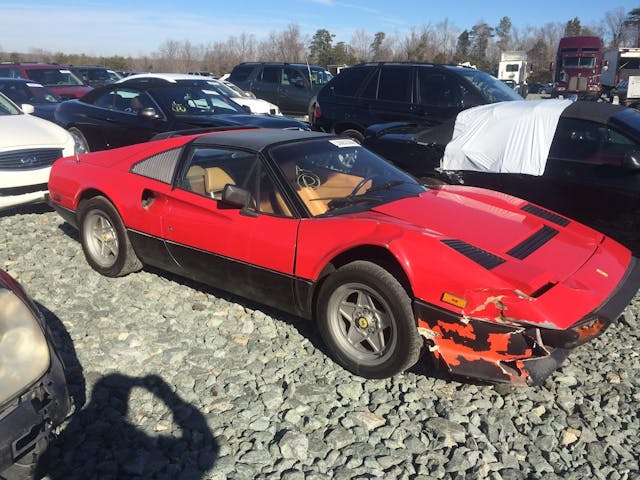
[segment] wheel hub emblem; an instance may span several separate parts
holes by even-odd
[[[358,326],[362,329],[364,329],[368,328],[369,324],[367,319],[365,317],[361,317],[356,321],[358,322]]]

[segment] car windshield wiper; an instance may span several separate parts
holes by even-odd
[[[400,180],[392,180],[370,188],[366,191],[366,193],[377,192],[375,191],[387,190],[393,187],[394,187],[407,182]]]

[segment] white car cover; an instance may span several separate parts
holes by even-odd
[[[502,173],[521,173],[539,176],[543,174],[550,148],[561,113],[571,104],[572,100],[548,100],[510,101],[479,106],[460,112],[456,118],[452,140],[447,145],[441,163],[441,170],[466,170]]]

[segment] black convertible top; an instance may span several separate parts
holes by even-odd
[[[194,141],[194,145],[214,145],[228,147],[241,148],[257,152],[269,146],[277,143],[327,137],[331,138],[336,136],[324,133],[308,131],[283,129],[240,129],[225,132],[215,133],[198,137]]]
[[[626,107],[605,102],[583,101],[576,101],[567,107],[561,114],[561,118],[571,118],[588,120],[600,123],[606,124],[611,117],[625,110],[628,107]]]

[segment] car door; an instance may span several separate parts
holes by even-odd
[[[382,123],[396,121],[413,121],[416,117],[412,107],[413,92],[412,88],[415,71],[412,66],[402,65],[383,65],[378,74],[373,76],[369,81],[362,95],[362,99],[367,103],[370,119],[364,124]]]
[[[278,92],[278,100],[277,104],[283,112],[296,113],[306,113],[311,94],[311,87],[309,81],[308,76],[303,74],[300,70],[292,67],[283,67]]]
[[[252,90],[256,97],[273,103],[279,106],[279,95],[278,91],[282,75],[282,66],[265,65],[257,76]]]
[[[146,92],[134,88],[116,87],[110,92],[110,103],[107,108],[95,108],[94,118],[101,127],[104,136],[106,149],[110,149],[147,141],[158,132],[162,131],[163,119],[144,115],[142,111],[144,108],[153,107],[157,112],[161,111]]]
[[[263,166],[259,155],[225,148],[204,146],[194,148],[187,156],[166,206],[163,225],[167,248],[189,277],[262,303],[282,308],[293,303],[293,274],[296,239],[299,220],[293,216],[279,194],[270,174]],[[243,208],[221,201],[221,195],[226,185],[244,188],[251,194],[252,203]]]

